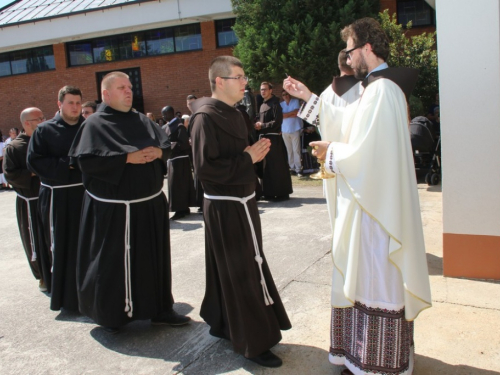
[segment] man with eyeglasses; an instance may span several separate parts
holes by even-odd
[[[304,84],[292,78],[284,79],[284,88],[293,95],[301,98],[307,103],[298,115],[312,122],[319,115],[319,128],[328,130],[328,139],[312,143],[316,157],[324,160],[327,173],[336,173],[336,196],[328,200],[328,207],[333,223],[333,255],[331,341],[329,359],[331,363],[348,367],[341,374],[365,374],[377,372],[396,374],[411,374],[413,370],[413,321],[421,311],[432,306],[418,194],[408,124],[407,100],[416,81],[415,70],[402,68],[388,68],[389,42],[379,23],[372,18],[363,18],[344,28],[341,34],[346,44],[347,63],[353,68],[356,78],[363,79],[364,90],[361,97],[346,107],[338,107],[312,94]]]
[[[52,278],[44,280],[51,295],[50,308],[55,311],[63,309],[78,312],[78,301],[76,283],[76,262],[81,208],[84,191],[81,172],[71,164],[68,153],[74,138],[84,120],[81,114],[82,94],[79,88],[72,86],[64,86],[58,93],[58,104],[59,110],[53,118],[42,123],[34,131],[28,147],[27,164],[29,170],[39,176],[41,183],[38,205],[43,229],[40,234],[41,240],[51,252]]]
[[[259,114],[259,120],[254,124],[259,138],[268,138],[271,142],[271,148],[264,161],[261,181],[262,189],[262,194],[265,199],[281,201],[280,200],[289,200],[289,194],[293,193],[291,178],[289,170],[288,160],[286,148],[283,140],[282,133],[283,112],[278,98],[272,94],[272,84],[263,81],[260,86],[260,92],[264,101],[260,107]]]
[[[256,177],[253,164],[264,158],[269,151],[270,141],[264,138],[249,146],[247,127],[241,113],[235,106],[243,98],[247,81],[241,61],[231,56],[220,56],[213,60],[209,69],[209,77],[212,93],[212,98],[200,98],[192,104],[194,113],[191,119],[194,167],[205,191],[204,198],[206,289],[200,314],[210,327],[210,335],[231,341],[234,351],[254,362],[266,367],[280,367],[282,360],[269,350],[281,340],[281,330],[290,329],[291,325],[273,280],[269,267],[262,251],[262,233],[257,203],[255,199]]]
[[[92,114],[96,112],[96,110],[97,106],[95,102],[91,101],[86,101],[82,106],[82,116],[86,119]]]
[[[44,292],[48,290],[43,280],[50,280],[50,256],[47,252],[47,248],[43,247],[39,241],[38,200],[40,184],[40,180],[38,176],[27,169],[26,159],[29,142],[33,133],[39,124],[45,120],[42,112],[39,108],[31,107],[23,110],[20,115],[20,119],[24,132],[21,133],[6,146],[4,153],[3,168],[6,180],[12,185],[17,194],[16,205],[16,211],[19,231],[24,249],[33,275],[39,282],[39,290]]]

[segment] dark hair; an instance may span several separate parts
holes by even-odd
[[[194,95],[191,94],[187,96],[186,100],[189,100],[196,99],[198,98]]]
[[[353,74],[353,70],[347,63],[347,56],[345,52],[345,49],[344,49],[340,51],[338,57],[338,66],[341,72],[345,72],[351,74]]]
[[[243,69],[243,66],[240,60],[232,56],[218,56],[212,60],[209,70],[209,79],[211,86],[211,91],[214,92],[216,87],[216,78],[219,77],[227,76],[231,74],[231,68],[234,66],[239,67]]]
[[[272,90],[273,89],[273,85],[270,83],[265,81],[261,83],[260,86],[265,85],[269,86],[268,87],[268,89]]]
[[[371,45],[373,53],[378,57],[386,61],[389,55],[390,50],[389,47],[389,41],[385,33],[378,22],[375,19],[366,17],[355,21],[351,24],[345,27],[341,32],[342,39],[347,42],[347,41],[350,36],[353,40],[355,47],[361,47],[368,43]]]
[[[85,107],[91,107],[93,110],[93,112],[97,112],[96,111],[97,106],[95,102],[91,101],[88,101],[82,104],[82,108]]]
[[[19,136],[19,129],[16,127],[12,127],[14,128],[9,129],[9,133],[11,132],[15,132],[17,136],[18,134]]]
[[[59,102],[63,102],[66,94],[75,95],[79,95],[81,99],[82,97],[82,93],[80,89],[74,86],[67,85],[67,86],[62,87],[59,91],[58,96],[58,100]]]

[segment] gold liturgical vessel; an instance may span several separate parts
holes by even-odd
[[[325,160],[317,159],[317,160],[320,165],[320,170],[316,173],[310,175],[309,178],[317,180],[319,180],[335,178],[336,175],[334,174],[327,174],[325,170]],[[315,146],[314,149],[317,149],[317,146]]]

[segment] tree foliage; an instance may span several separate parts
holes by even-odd
[[[415,98],[410,101],[411,111],[412,118],[418,115],[426,115],[422,102],[425,105],[434,102],[435,95],[438,91],[438,69],[437,52],[434,48],[435,42],[435,33],[423,33],[420,35],[409,37],[405,35],[412,26],[411,22],[408,23],[404,30],[403,26],[396,23],[397,16],[394,14],[391,19],[387,9],[379,15],[380,23],[390,40],[390,56],[388,60],[389,66],[396,67],[406,67],[417,68],[419,71],[419,77],[415,88],[412,94]]]
[[[234,29],[239,41],[233,53],[244,63],[246,73],[251,79],[251,86],[255,88],[263,81],[281,82],[285,77],[285,73],[304,81],[312,91],[320,93],[331,81],[333,76],[338,74],[337,60],[338,52],[346,46],[340,36],[341,29],[359,18],[367,16],[376,17],[380,5],[379,0],[232,0],[233,10],[237,17]]]

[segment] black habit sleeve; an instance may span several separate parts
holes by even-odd
[[[56,140],[52,138],[55,136],[54,132],[47,132],[46,128],[39,126],[35,131],[29,144],[27,160],[28,168],[43,180],[57,181],[59,183],[68,183],[72,180],[71,175],[73,170],[70,169],[70,159],[68,155],[60,156],[54,156],[51,149],[50,144],[46,141],[50,139],[56,142]]]
[[[4,150],[4,154],[3,167],[4,175],[6,179],[13,187],[21,189],[31,189],[32,172],[27,169],[25,160],[26,154],[20,152],[13,147],[9,145]]]

